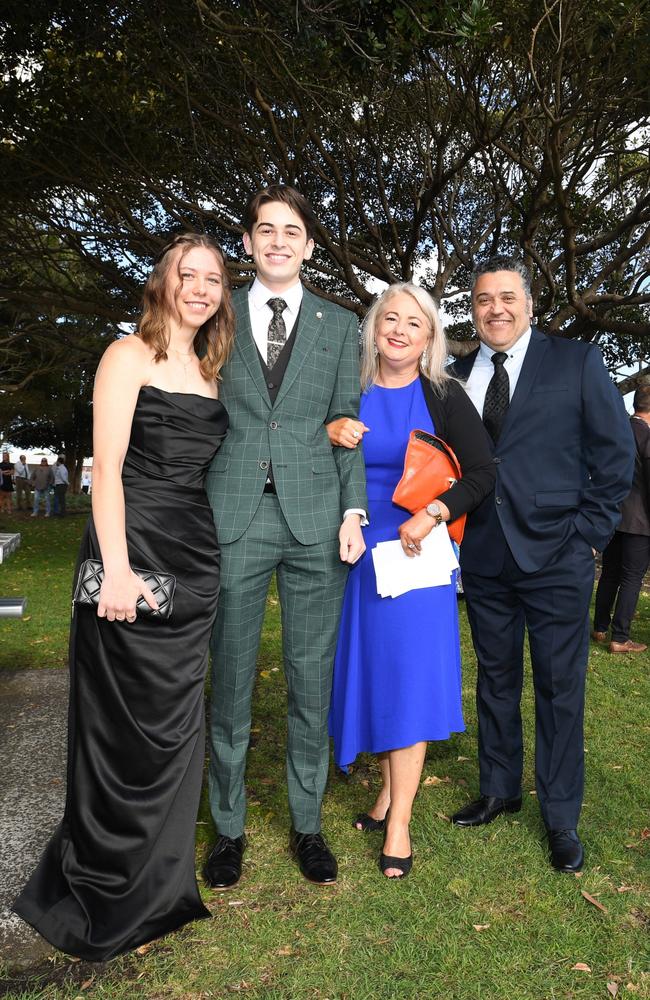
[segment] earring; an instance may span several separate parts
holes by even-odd
[[[378,354],[379,353],[378,350],[376,343],[376,341],[373,341],[373,355],[375,358]]]

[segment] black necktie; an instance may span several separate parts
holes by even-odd
[[[287,305],[284,299],[276,297],[268,300],[267,305],[271,308],[273,315],[268,327],[267,342],[267,365],[269,369],[273,368],[286,342],[287,336],[287,332],[285,322],[283,316],[283,312]]]
[[[485,426],[495,443],[498,441],[502,426],[509,404],[509,377],[504,365],[508,355],[504,352],[495,352],[491,359],[494,366],[494,372],[487,388],[483,410],[483,421]]]

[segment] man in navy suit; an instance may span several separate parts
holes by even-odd
[[[523,676],[524,632],[528,630],[536,709],[536,790],[548,834],[551,862],[558,871],[579,871],[584,855],[577,828],[583,793],[583,732],[584,692],[589,640],[589,604],[593,588],[595,551],[604,549],[619,520],[618,504],[629,492],[634,467],[634,444],[622,400],[608,375],[596,346],[548,336],[532,325],[532,301],[529,276],[523,264],[513,258],[498,255],[477,268],[472,279],[472,314],[481,344],[477,350],[453,366],[493,437],[497,479],[494,493],[487,497],[469,519],[461,551],[461,568],[473,641],[478,660],[477,706],[479,729],[480,798],[451,817],[458,826],[476,826],[520,809],[523,751],[520,704]]]

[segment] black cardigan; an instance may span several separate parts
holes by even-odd
[[[450,378],[443,383],[443,396],[437,395],[428,379],[421,373],[420,378],[425,400],[435,428],[435,434],[449,444],[458,458],[463,476],[452,488],[436,497],[448,507],[452,520],[472,511],[493,489],[496,476],[493,460],[491,442],[476,409],[463,388],[458,382]]]

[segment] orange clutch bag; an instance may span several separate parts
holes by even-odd
[[[414,514],[445,492],[463,476],[456,456],[448,444],[441,439],[427,432],[417,429],[411,431],[405,457],[403,474],[393,493],[392,501]],[[462,540],[466,519],[465,513],[447,525],[450,537],[459,545]]]

